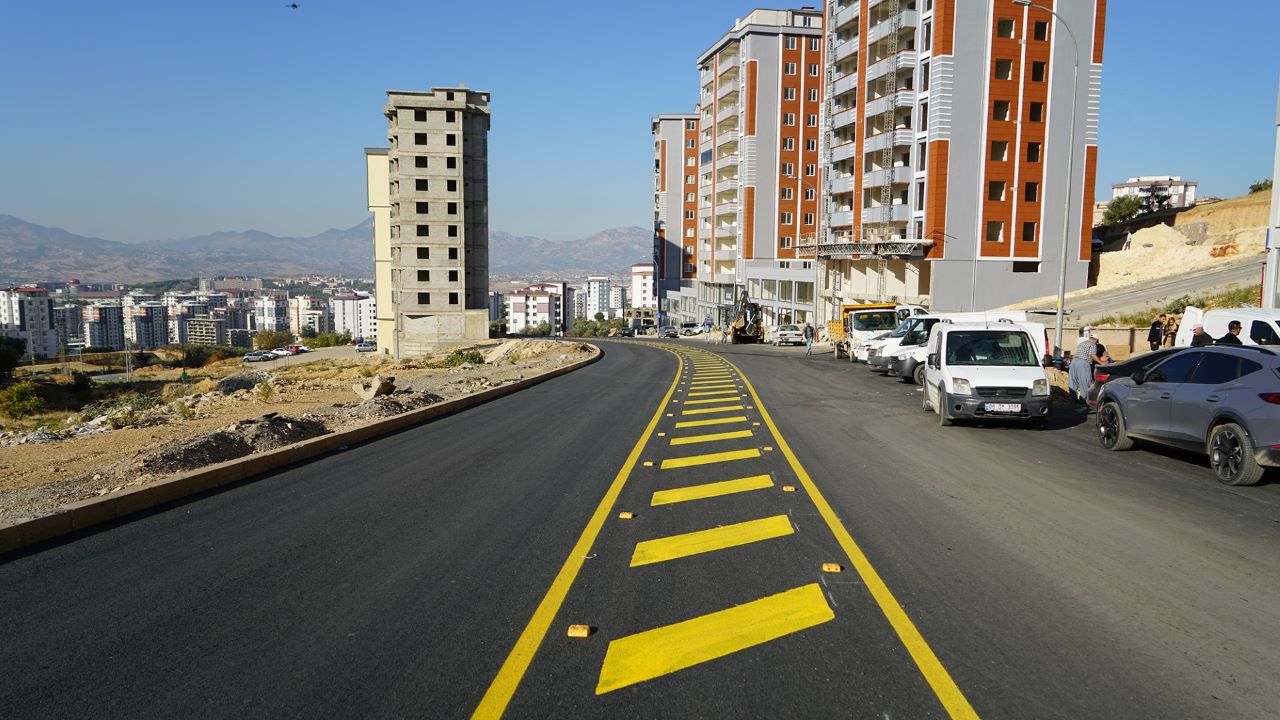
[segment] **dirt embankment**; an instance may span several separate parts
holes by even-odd
[[[484,364],[463,363],[447,368],[447,355],[397,362],[366,358],[342,361],[324,360],[290,366],[271,373],[247,370],[234,360],[205,370],[214,376],[189,386],[189,394],[143,409],[126,404],[94,417],[74,417],[62,426],[27,432],[0,433],[0,522],[14,522],[47,514],[61,505],[150,482],[168,475],[272,449],[541,374],[589,356],[592,348],[583,344],[545,340],[494,341],[474,348],[483,355]],[[361,401],[352,385],[376,377],[395,377],[395,392]],[[177,381],[176,371],[156,371],[142,376],[159,381]]]

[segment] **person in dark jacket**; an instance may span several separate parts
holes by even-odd
[[[1151,324],[1148,336],[1148,342],[1152,351],[1158,350],[1162,346],[1164,337],[1164,328],[1167,317],[1165,314],[1161,314]]]
[[[1190,345],[1194,347],[1213,344],[1214,339],[1204,331],[1203,325],[1199,324],[1195,324],[1192,329],[1193,335]]]
[[[1224,335],[1216,340],[1216,344],[1225,345],[1243,345],[1238,336],[1242,329],[1242,325],[1239,321],[1233,320],[1228,323],[1228,332]]]

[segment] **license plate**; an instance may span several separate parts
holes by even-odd
[[[1017,413],[1022,411],[1022,405],[1017,403],[987,403],[983,406],[987,412],[1004,413]]]

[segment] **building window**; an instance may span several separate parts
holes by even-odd
[[[994,161],[1007,161],[1008,157],[1008,149],[1009,143],[1006,141],[991,141],[989,160]]]
[[[815,217],[814,213],[804,213],[804,225],[813,225]]]
[[[923,132],[928,130],[928,102],[922,102],[918,110],[919,116],[919,130]]]
[[[1015,38],[1015,20],[1011,18],[998,18],[996,31],[997,37],[1004,38]]]
[[[782,175],[786,177],[793,177],[795,174],[795,165],[792,163],[784,163],[782,166]]]
[[[993,119],[997,121],[1008,121],[1010,114],[1010,101],[1006,100],[995,100],[993,106]]]
[[[456,169],[457,165],[457,158],[454,156],[450,156],[446,158],[446,169]]]
[[[817,114],[808,114],[806,118],[806,127],[817,127],[817,121],[818,117]]]
[[[815,52],[819,50],[819,38],[809,38],[809,50]]]
[[[805,175],[811,177],[816,175],[816,164],[805,164]]]
[[[686,122],[686,130],[697,130],[697,122],[692,120]]]
[[[814,189],[810,187],[806,187],[804,191],[804,199],[808,201],[812,201],[815,197],[815,193]]]
[[[430,247],[416,247],[416,255],[418,259],[429,259],[430,255]]]
[[[449,225],[447,233],[448,237],[458,237],[458,225]]]
[[[457,146],[457,139],[456,134],[450,133],[446,135],[446,146]]]
[[[784,249],[792,248],[793,244],[793,236],[782,236],[780,239],[780,247]]]
[[[817,139],[811,138],[806,140],[806,151],[812,152],[817,150]]]
[[[415,187],[417,191],[425,191],[429,190],[429,184],[427,179],[422,179],[420,178],[415,180]]]
[[[1037,223],[1033,221],[1028,221],[1023,223],[1022,228],[1022,241],[1027,242],[1035,242],[1036,238],[1036,229]]]
[[[785,63],[784,70],[784,75],[797,75],[797,64],[793,62],[789,62]]]
[[[815,63],[808,64],[808,75],[812,77],[817,77],[819,74],[819,65]]]
[[[807,97],[810,102],[817,102],[819,98],[818,95],[818,90],[815,88],[810,88],[807,92]]]
[[[795,100],[796,96],[796,88],[792,87],[784,87],[783,100],[790,101]]]
[[[454,93],[452,92],[447,92],[446,95],[446,100],[448,101],[452,101],[456,98],[454,98]]]
[[[788,50],[797,50],[797,38],[794,36],[789,36],[785,38],[785,48]]]
[[[1028,182],[1025,184],[1024,197],[1024,201],[1029,202],[1035,202],[1039,200],[1038,193],[1038,182]]]
[[[1035,82],[1044,82],[1046,78],[1046,62],[1040,61],[1033,61],[1032,66],[1031,79]]]
[[[693,237],[694,235],[694,228],[688,226],[685,230],[685,237]]]
[[[1039,102],[1033,102],[1029,104],[1029,120],[1032,122],[1039,122],[1043,121],[1043,114],[1044,104]]]
[[[916,186],[916,196],[915,211],[923,211],[925,208],[925,183],[922,181],[917,181]]]
[[[789,187],[783,187],[781,191],[780,199],[787,201],[794,199],[793,188]]]
[[[449,295],[449,305],[458,305],[458,292],[451,292],[447,295]]]
[[[448,192],[457,192],[457,181],[452,179],[446,180],[446,188]]]
[[[414,137],[416,145],[424,145],[428,144],[428,133],[415,133]]]
[[[1030,142],[1027,146],[1026,158],[1028,162],[1040,162],[1041,156],[1041,143],[1037,142]]]
[[[416,233],[418,237],[426,237],[430,235],[430,225],[420,225],[422,224],[416,226]],[[425,248],[420,248],[420,250],[425,250]]]
[[[782,212],[780,215],[780,224],[785,225],[792,225],[794,222],[793,214],[790,212]]]
[[[448,280],[451,282],[457,282],[459,275],[457,270],[448,270]]]
[[[416,202],[416,212],[419,214],[429,214],[429,202]]]
[[[685,198],[685,202],[696,202],[696,197],[695,193],[686,193]]]
[[[1046,41],[1048,38],[1049,25],[1047,21],[1035,21],[1033,28],[1033,36],[1036,41]]]
[[[454,247],[450,247],[452,248],[448,248],[448,259],[453,260],[458,260],[458,248]]]
[[[696,177],[693,175],[687,175],[685,179],[685,184],[691,185],[696,183]]]
[[[419,109],[414,111],[414,121],[419,122],[425,122],[427,119],[427,111],[423,109]]]
[[[697,159],[691,155],[686,160],[686,167],[692,167],[696,166]]]
[[[693,149],[696,147],[696,139],[692,138],[688,138],[686,142],[686,148]]]
[[[431,298],[430,293],[417,293],[417,304],[422,305],[429,305],[431,302]]]
[[[446,123],[454,123],[456,120],[456,115],[454,110],[446,110],[445,115],[445,119]]]
[[[1006,184],[1004,181],[993,181],[988,183],[988,200],[995,201],[1003,201],[1004,199]]]
[[[924,22],[922,29],[922,52],[930,52],[931,48],[931,31],[932,27],[931,22]]]
[[[919,78],[920,92],[928,92],[930,87],[930,63],[926,61],[922,63],[920,67]]]
[[[691,210],[687,210],[684,214],[684,219],[691,220],[695,219],[695,211]]]
[[[415,162],[415,167],[420,168],[428,168],[428,156],[415,156],[414,160]]]
[[[1012,80],[1012,59],[996,59],[995,64],[995,78],[998,80]]]
[[[456,215],[458,211],[458,202],[448,202],[447,205],[447,214],[452,215]]]
[[[796,117],[795,113],[784,113],[783,124],[785,126],[794,126],[796,123]]]
[[[430,270],[417,270],[417,278],[418,282],[430,282]]]
[[[986,242],[998,243],[1003,241],[1003,223],[999,221],[988,221],[986,224],[986,234],[985,238]]]
[[[785,151],[794,151],[794,138],[787,137],[783,139],[783,143],[782,148]]]

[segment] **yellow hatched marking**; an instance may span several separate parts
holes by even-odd
[[[754,431],[748,430],[742,430],[740,431],[734,431],[701,435],[672,438],[670,440],[670,445],[685,445],[724,440],[752,437]]]
[[[738,390],[734,387],[733,389],[719,390],[703,390],[695,392],[688,392],[689,397],[714,396],[733,395],[738,394]]]
[[[691,384],[689,390],[706,390],[732,388],[736,389],[738,386],[735,382],[729,381],[707,381],[707,382]]]
[[[746,449],[666,459],[661,462],[660,469],[671,469],[689,467],[738,460],[756,458],[761,456],[761,452],[755,448]]]
[[[744,406],[740,404],[735,405],[728,405],[723,407],[703,408],[698,408],[680,411],[681,416],[707,414],[726,411],[737,411],[744,410]]]
[[[733,416],[735,417],[718,418],[699,420],[677,422],[674,428],[687,428],[746,422],[747,418],[744,416]]]
[[[640,542],[636,546],[631,560],[630,567],[653,564],[786,536],[794,533],[794,528],[785,514]]]
[[[688,400],[683,404],[688,405],[694,405],[718,403],[735,400],[734,398],[728,397],[724,397],[722,398],[708,398],[693,400]]]
[[[744,478],[702,484],[655,492],[651,499],[651,506],[656,506],[709,498],[772,487],[774,483],[772,477],[768,475],[757,475]]]
[[[727,609],[613,640],[609,645],[596,689],[598,695],[649,680],[731,654],[833,620],[834,615],[818,584],[813,583]]]

